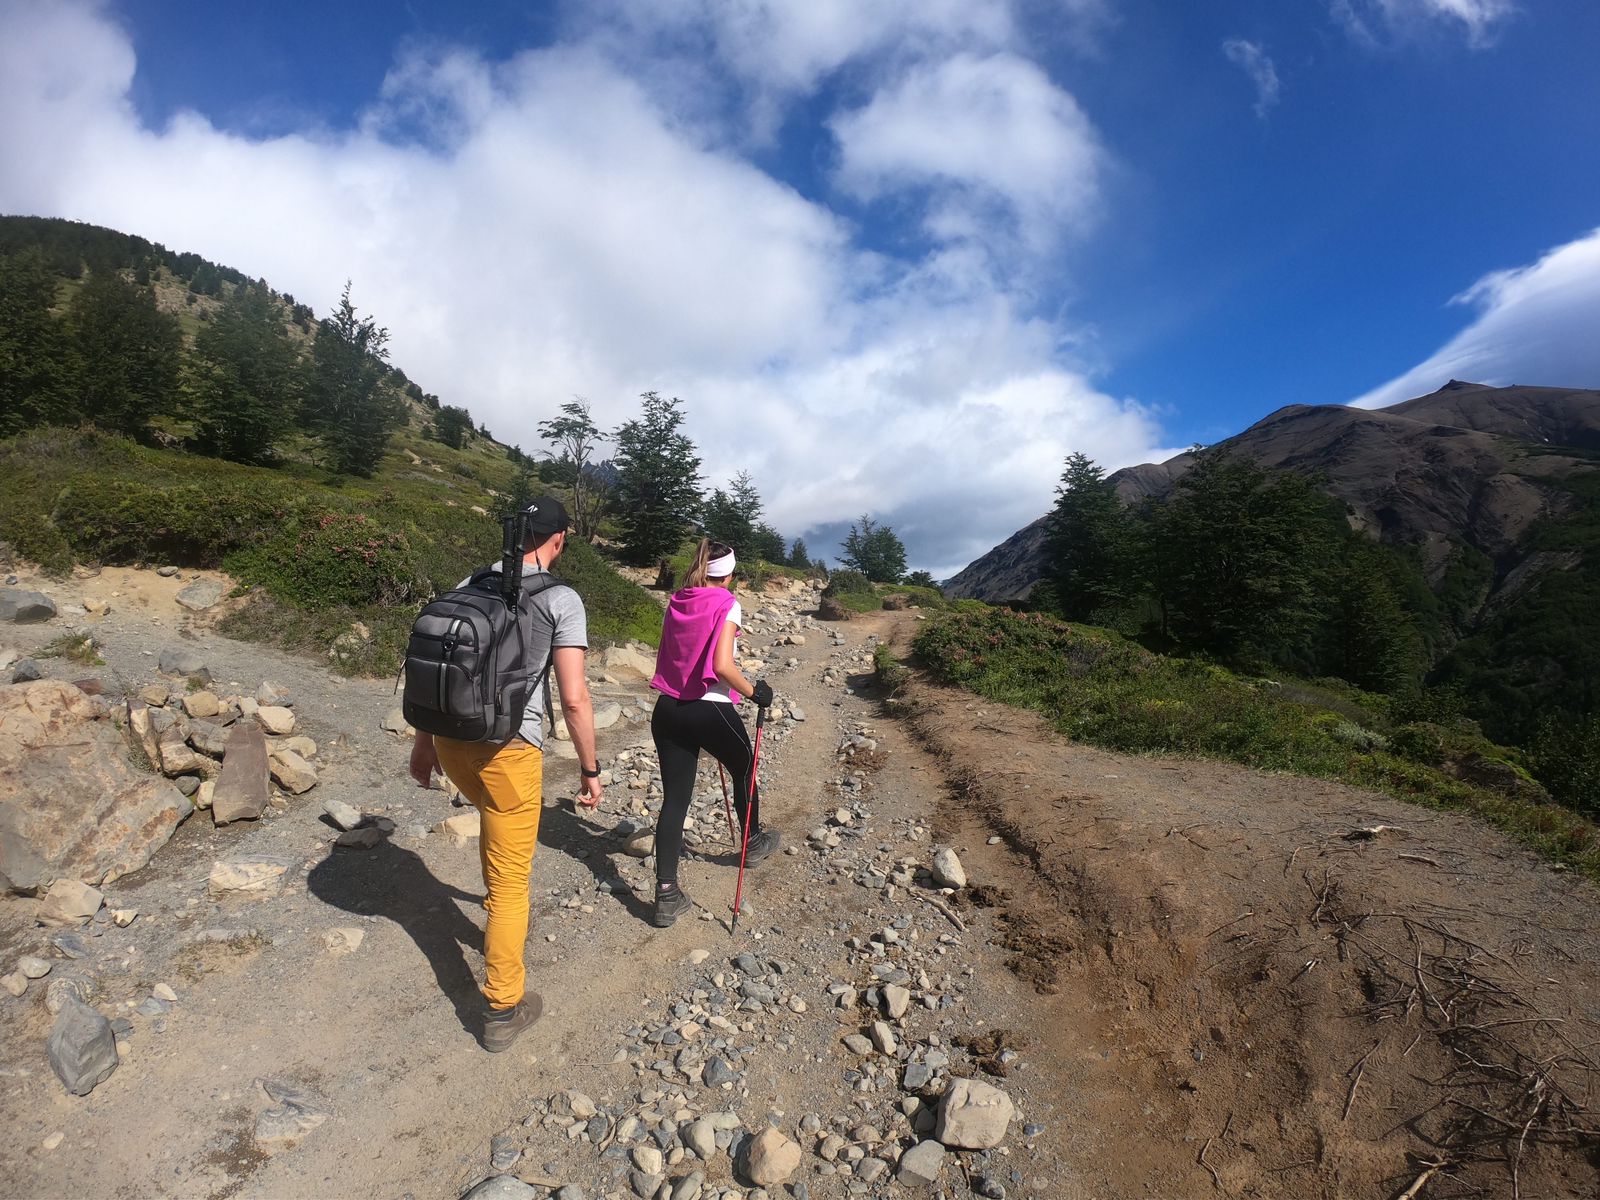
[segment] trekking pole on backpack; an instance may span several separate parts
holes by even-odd
[[[751,770],[751,782],[748,807],[743,825],[743,835],[741,843],[741,852],[732,919],[730,923],[730,937],[734,935],[742,905],[742,885],[751,824],[750,818],[753,812],[757,791],[757,775],[763,730],[768,709],[762,706],[758,711]]]
[[[502,520],[503,539],[502,548],[501,592],[508,607],[514,608],[519,600],[523,563],[524,532],[526,513],[520,508]]]

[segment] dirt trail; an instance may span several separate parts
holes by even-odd
[[[725,926],[735,875],[715,773],[703,772],[682,884],[705,911],[662,931],[647,925],[648,867],[621,847],[651,792],[647,726],[630,717],[600,735],[613,778],[599,817],[571,811],[572,762],[550,757],[527,962],[547,1015],[507,1055],[488,1056],[475,1043],[482,914],[476,845],[421,832],[453,811],[446,797],[404,779],[406,744],[378,727],[392,700],[387,682],[336,680],[320,666],[220,638],[160,597],[99,619],[107,680],[135,688],[154,673],[149,652],[180,636],[204,650],[222,689],[271,679],[290,688],[302,726],[322,745],[322,784],[256,823],[215,829],[197,813],[147,868],[108,887],[108,903],[141,909],[131,928],[90,927],[97,1005],[114,1017],[166,981],[179,1000],[157,1021],[135,1015],[120,1068],[85,1099],[66,1095],[43,1060],[50,1020],[36,992],[0,1000],[0,1194],[127,1197],[454,1196],[500,1170],[545,1190],[576,1184],[587,1198],[651,1194],[630,1149],[660,1144],[667,1183],[701,1171],[704,1198],[760,1195],[732,1170],[737,1130],[722,1128],[709,1158],[685,1154],[679,1131],[701,1115],[753,1132],[770,1120],[805,1151],[791,1183],[769,1194],[828,1197],[931,1194],[890,1180],[924,1105],[903,1073],[928,1066],[931,1098],[948,1076],[974,1075],[1002,1086],[1020,1110],[1000,1148],[949,1156],[936,1186],[947,1197],[1392,1196],[1415,1177],[1424,1143],[1403,1126],[1417,1097],[1403,1079],[1443,1069],[1437,1038],[1402,1053],[1445,993],[1438,983],[1407,1005],[1353,948],[1380,934],[1368,911],[1404,911],[1470,939],[1527,979],[1540,1016],[1563,1017],[1572,1043],[1593,1041],[1595,896],[1469,823],[1340,788],[1201,764],[1126,760],[1062,743],[1031,718],[917,684],[888,709],[870,681],[870,645],[880,635],[904,648],[917,615],[883,613],[825,630],[793,597],[746,598],[746,612],[769,611],[747,639],[793,718],[775,723],[763,757],[764,812],[789,849],[749,875],[751,910],[733,939]],[[303,1087],[327,1118],[293,1145],[267,1153],[256,1137],[264,1077]],[[294,863],[279,896],[254,901],[207,896],[211,862],[241,852],[279,855]],[[1531,1140],[1519,1169],[1523,1196],[1593,1195],[1594,1165]],[[396,820],[397,834],[370,851],[333,851],[322,800],[339,799]],[[902,975],[914,1001],[890,1026],[897,1049],[856,1055],[841,1039],[870,1030],[869,996]],[[958,850],[978,901],[941,911],[923,873],[937,844]],[[26,899],[0,904],[0,958],[51,951]],[[1421,1195],[1510,1194],[1505,1167],[1442,1171]],[[1383,1033],[1343,1122],[1344,1071]],[[1376,822],[1406,827],[1403,839],[1347,844],[1340,834]],[[355,952],[330,952],[325,937],[339,927],[364,931]],[[260,937],[195,944],[205,929],[256,930]],[[36,645],[61,632],[55,624],[6,636]],[[585,1118],[566,1090],[580,1091],[599,1111]],[[627,702],[639,682],[600,687]],[[87,672],[55,661],[50,672],[71,679]]]

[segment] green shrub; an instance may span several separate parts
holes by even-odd
[[[303,513],[275,535],[226,559],[228,572],[246,583],[263,585],[274,597],[313,611],[341,606],[406,605],[419,598],[426,589],[406,534],[382,529],[367,513],[323,510]]]
[[[873,594],[873,585],[866,575],[860,571],[841,569],[833,572],[829,577],[829,581],[823,592],[824,596],[837,598],[846,595]]]

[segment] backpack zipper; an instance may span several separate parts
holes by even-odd
[[[447,711],[446,701],[447,697],[447,673],[454,650],[459,643],[458,632],[463,620],[459,617],[454,619],[442,639],[443,652],[438,670],[437,693],[437,709],[441,712]]]

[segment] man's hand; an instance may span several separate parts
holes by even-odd
[[[411,752],[409,764],[409,775],[420,786],[425,788],[430,786],[433,773],[439,769],[439,759],[432,735],[418,731]]]
[[[773,704],[774,694],[771,686],[766,680],[758,680],[753,687],[751,699],[759,708],[768,708]]]
[[[603,790],[599,778],[589,778],[580,776],[580,790],[576,799],[578,803],[591,810],[597,809],[602,799]]]

